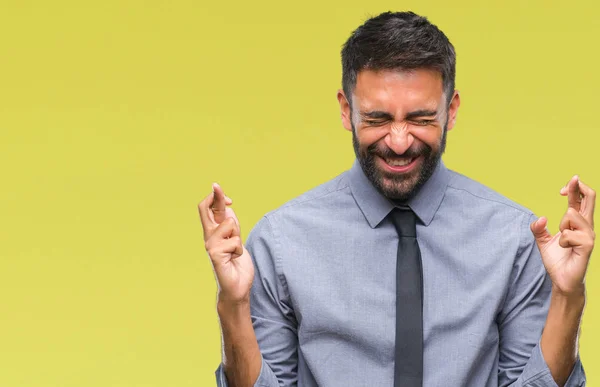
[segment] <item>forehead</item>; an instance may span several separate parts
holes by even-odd
[[[430,109],[437,110],[443,99],[443,84],[441,74],[434,70],[422,69],[414,70],[363,70],[358,73],[356,85],[352,95],[353,105],[362,110],[366,110],[405,111],[416,109]]]

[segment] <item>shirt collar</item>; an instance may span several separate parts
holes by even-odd
[[[359,162],[356,158],[348,173],[349,179],[349,184],[354,198],[371,227],[375,228],[389,213],[396,205],[380,193],[373,185],[366,176]],[[407,203],[421,221],[426,226],[430,224],[441,203],[450,178],[450,174],[444,163],[440,160],[433,174],[414,197]]]

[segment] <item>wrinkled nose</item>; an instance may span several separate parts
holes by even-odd
[[[397,154],[401,155],[407,151],[415,140],[413,136],[408,129],[408,125],[404,124],[398,124],[392,126],[390,131],[385,140],[386,145]]]

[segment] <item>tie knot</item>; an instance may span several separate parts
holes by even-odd
[[[390,213],[390,218],[396,229],[399,236],[402,237],[416,237],[416,217],[414,213],[410,208],[406,207],[395,207]]]

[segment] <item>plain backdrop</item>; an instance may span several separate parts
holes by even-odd
[[[335,94],[341,83],[340,48],[351,32],[368,17],[387,10],[411,10],[427,16],[447,34],[457,49],[457,84],[462,100],[455,129],[449,133],[445,164],[549,218],[554,233],[568,203],[558,192],[575,172],[594,189],[600,190],[598,92],[600,88],[597,16],[600,6],[592,1],[328,1],[99,1],[0,1],[0,341],[0,385],[13,387],[214,386],[214,372],[220,360],[220,334],[215,307],[216,285],[203,242],[196,206],[210,191],[211,182],[219,182],[233,201],[245,235],[265,212],[350,168],[354,157],[350,134],[342,128]],[[588,272],[588,297],[581,338],[581,354],[591,387],[600,386],[600,352],[600,267],[594,256]]]

